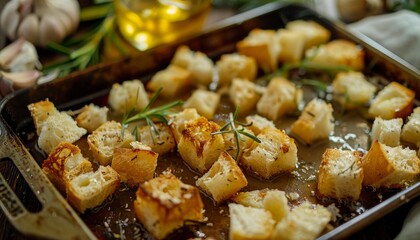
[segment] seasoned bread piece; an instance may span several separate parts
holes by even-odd
[[[210,121],[204,117],[201,117],[197,119],[190,121],[185,124],[185,128],[182,132],[182,135],[178,144],[178,151],[185,162],[191,167],[201,173],[208,171],[208,170],[218,158],[224,147],[224,142],[222,134],[213,134],[211,133],[220,131],[220,126],[214,122]]]
[[[376,86],[366,80],[365,76],[360,72],[349,71],[347,72],[339,72],[336,76],[332,84],[332,90],[334,99],[342,105],[346,109],[351,109],[366,106],[374,96],[376,90]]]
[[[390,147],[377,141],[375,141],[365,156],[362,161],[362,165],[364,173],[363,186],[384,187],[401,187],[402,184],[409,181],[420,173],[420,160],[416,155],[416,151],[400,146],[394,147]]]
[[[199,114],[209,119],[212,119],[219,105],[220,100],[220,96],[218,93],[202,89],[196,89],[183,105],[184,108],[195,108]]]
[[[227,206],[229,206],[230,221],[229,238],[231,240],[263,240],[270,239],[274,226],[275,222],[272,218],[271,213],[265,209],[249,207],[244,206],[239,204],[231,203]]]
[[[184,130],[187,123],[196,119],[200,118],[200,116],[195,108],[187,108],[180,112],[176,113],[170,116],[169,124],[171,128],[172,132],[177,143],[179,143],[179,141],[182,135],[183,130]]]
[[[158,123],[154,123],[156,130],[152,129],[150,126],[146,125],[137,127],[137,139],[144,144],[150,147],[155,152],[161,155],[174,151],[176,148],[176,142],[171,129],[167,124],[160,122],[156,122]]]
[[[392,119],[388,120],[385,120],[379,117],[376,117],[373,124],[371,134],[371,138],[372,142],[379,141],[379,142],[391,147],[395,147],[399,145],[400,145],[400,140],[401,130],[403,123],[403,119],[399,118]]]
[[[120,123],[113,121],[109,121],[103,124],[89,135],[88,134],[87,141],[90,149],[95,159],[102,165],[109,165],[112,160],[112,155],[115,148],[122,147],[129,147],[131,142],[134,141],[134,138],[130,132],[126,129],[124,131],[124,138],[122,135],[122,127]]]
[[[365,53],[363,49],[362,49],[354,43],[346,40],[341,39],[337,39],[329,42],[323,45],[309,49],[305,53],[305,57],[312,63],[318,64],[324,66],[343,66],[348,67],[355,71],[360,71],[364,69],[364,57]]]
[[[171,65],[175,65],[185,69],[187,69],[191,62],[193,62],[194,56],[194,51],[192,51],[189,47],[185,45],[182,45],[178,47],[171,61]]]
[[[245,150],[240,160],[240,164],[244,167],[262,177],[268,179],[282,172],[294,170],[297,163],[297,148],[294,140],[285,133],[284,132],[274,128],[265,128],[256,136],[262,143],[253,142],[249,149]]]
[[[136,186],[140,183],[142,183],[153,178],[157,164],[158,154],[154,152],[148,147],[144,147],[142,148],[118,148],[114,149],[111,166],[119,175],[121,179],[121,182],[125,182],[130,186]]]
[[[134,202],[134,208],[136,217],[151,234],[157,239],[162,239],[175,230],[183,226],[185,221],[203,221],[203,205],[199,191],[196,187],[185,184],[173,175],[168,173],[159,176],[140,185],[136,193],[136,199]]]
[[[87,133],[86,129],[78,127],[76,121],[70,116],[64,112],[53,114],[46,118],[42,125],[41,131],[39,135],[38,142],[39,147],[47,153],[49,154],[52,151],[62,142],[66,141],[67,142],[74,143]]]
[[[158,91],[158,89],[162,88],[161,96],[165,98],[173,98],[178,97],[187,90],[189,89],[192,83],[192,74],[190,71],[175,65],[169,65],[167,68],[156,73],[152,78],[146,85],[147,89],[154,92]]]
[[[298,32],[302,34],[304,39],[304,49],[308,49],[314,46],[315,46],[328,42],[330,39],[331,34],[330,31],[314,21],[296,20],[288,23],[287,24],[285,28],[293,31]]]
[[[240,41],[236,44],[237,50],[240,54],[248,56],[254,58],[257,62],[257,66],[265,72],[271,72],[277,69],[277,57],[279,50],[279,45],[275,44],[275,30],[265,30],[256,28],[250,31],[247,37]]]
[[[137,80],[126,81],[121,84],[117,83],[113,84],[108,97],[108,102],[111,108],[116,112],[120,114],[126,113],[132,110],[138,111],[144,109],[148,105],[149,101],[148,96],[144,87],[143,83],[139,80],[135,79]]]
[[[85,173],[79,175],[68,182],[67,189],[67,199],[70,204],[79,212],[84,213],[85,210],[93,208],[100,205],[118,189],[120,182],[120,178],[117,172],[109,166],[99,166],[98,170]]]
[[[244,150],[248,149],[252,144],[254,140],[251,138],[240,134],[238,135],[239,143],[238,141],[239,147],[239,153],[237,150],[237,143],[235,135],[233,132],[227,132],[222,134],[224,141],[224,150],[228,152],[230,155],[236,159],[240,159],[242,155]],[[242,130],[247,133],[255,136],[255,134],[249,128],[245,128]],[[238,127],[239,130],[242,127]]]
[[[247,186],[248,182],[246,178],[234,159],[226,152],[222,152],[218,159],[206,173],[196,181],[196,185],[205,192],[212,197],[215,201],[219,203],[229,198],[236,193],[241,189]]]
[[[361,163],[362,153],[357,151],[334,149],[329,148],[324,152],[319,170],[317,189],[321,195],[337,199],[344,199],[349,198],[353,200],[358,200],[362,189],[363,171]]]
[[[269,127],[270,128],[276,128],[275,123],[257,114],[253,115],[250,115],[246,117],[246,123],[251,124],[252,122],[252,125],[248,127],[250,129],[257,135],[261,133],[262,129]]]
[[[307,105],[304,109],[298,120],[293,123],[291,127],[291,133],[307,144],[311,144],[320,139],[328,138],[331,132],[334,130],[333,115],[332,116],[333,109],[331,105],[320,99],[312,99]]]
[[[37,134],[39,137],[43,124],[48,117],[52,115],[58,114],[59,112],[55,107],[53,103],[46,99],[46,100],[33,103],[29,104],[28,107],[29,110],[33,119]]]
[[[402,133],[401,138],[402,136],[402,140],[413,144],[420,148],[420,107],[416,107],[413,112],[408,118],[409,119],[407,123],[403,126]]]
[[[397,82],[392,82],[379,91],[377,95],[373,100],[369,109],[368,112],[371,117],[380,117],[385,119],[400,118],[398,117],[404,118],[411,114],[413,107],[413,102],[415,97],[415,93],[411,90]]]
[[[62,194],[66,194],[66,183],[74,178],[79,175],[87,172],[92,171],[92,165],[90,161],[84,158],[79,147],[68,142],[62,142],[49,154],[48,158],[44,161],[42,165],[42,169],[47,176],[54,185]]]
[[[257,64],[255,59],[244,55],[237,54],[236,52],[232,54],[225,54],[221,56],[220,60],[217,61],[216,64],[219,79],[218,84],[224,86],[230,85],[233,79],[237,78],[246,79],[251,81],[255,80],[257,73]]]
[[[106,107],[100,107],[93,104],[89,104],[82,108],[81,112],[77,115],[76,120],[78,126],[83,128],[85,129],[90,133],[97,129],[98,127],[107,121],[107,116],[109,109]]]
[[[229,96],[231,101],[235,106],[239,108],[240,112],[238,113],[241,115],[246,115],[255,109],[257,103],[261,96],[261,92],[257,89],[260,88],[254,83],[245,79],[234,78],[229,89]]]
[[[281,221],[277,223],[273,231],[272,239],[281,240],[309,240],[316,239],[322,232],[330,221],[331,219],[331,213],[324,207],[320,205],[316,204],[312,204],[306,201],[301,204],[293,208],[286,218]]]
[[[300,101],[302,100],[302,90],[297,88],[295,84],[288,80],[280,77],[274,77],[270,82],[265,91],[260,99],[257,104],[257,110],[259,114],[266,117],[271,120],[277,120],[286,114],[296,111]]]
[[[279,29],[276,33],[275,41],[279,46],[278,60],[281,62],[298,63],[302,58],[303,53],[305,46],[305,34],[299,31],[294,31],[290,29]]]

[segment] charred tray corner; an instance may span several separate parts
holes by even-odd
[[[60,110],[77,109],[90,102],[100,105],[107,105],[107,95],[112,85],[126,80],[139,79],[144,82],[149,81],[153,74],[167,66],[179,45],[186,45],[195,51],[201,51],[214,60],[220,58],[221,54],[235,52],[236,43],[246,37],[250,31],[256,28],[267,29],[276,29],[283,28],[287,22],[300,19],[316,21],[331,31],[331,39],[341,38],[350,40],[360,45],[366,52],[365,60],[367,64],[372,63],[367,74],[379,75],[378,85],[384,84],[388,81],[398,81],[416,92],[417,99],[415,105],[419,105],[418,98],[420,94],[420,72],[391,53],[365,37],[352,32],[343,25],[324,18],[305,6],[294,4],[286,5],[273,3],[236,16],[220,22],[196,36],[154,48],[117,62],[100,64],[69,76],[6,96],[1,102],[0,149],[0,197],[2,201],[11,200],[9,205],[1,205],[5,213],[0,215],[3,232],[0,236],[9,239],[25,239],[7,221],[6,216],[15,220],[15,227],[23,230],[16,225],[21,215],[26,214],[25,206],[30,212],[42,212],[42,217],[31,220],[41,222],[39,229],[23,233],[36,234],[46,229],[41,227],[43,219],[62,213],[65,220],[81,228],[84,233],[76,237],[85,238],[110,238],[121,237],[121,233],[125,234],[126,239],[152,239],[137,220],[131,210],[136,191],[122,186],[114,197],[99,207],[82,214],[76,214],[59,194],[45,178],[38,167],[46,157],[37,147],[34,137],[34,127],[27,105],[48,98]],[[342,210],[344,216],[333,224],[333,229],[320,236],[320,239],[343,238],[349,236],[414,198],[420,196],[420,183],[417,176],[416,182],[402,190],[376,191],[363,190],[361,200]],[[327,206],[332,202],[322,202],[313,194],[314,182],[306,181],[318,169],[319,163],[313,164],[310,159],[315,157],[320,158],[324,149],[329,146],[338,146],[342,143],[338,140],[333,144],[321,142],[313,148],[299,144],[298,159],[303,162],[299,171],[301,184],[289,184],[288,180],[297,175],[286,174],[262,183],[255,177],[248,175],[251,187],[243,189],[258,188],[278,188],[287,192],[296,192],[298,196],[297,202],[303,198]],[[218,239],[227,239],[229,235],[228,209],[226,205],[216,206],[209,197],[202,195],[209,224],[194,226],[193,230],[176,232],[171,237],[184,239],[198,237],[204,232]],[[157,166],[156,173],[160,173],[170,168],[189,184],[195,185],[195,173],[187,171],[187,167],[175,156],[164,156],[160,160],[168,165]],[[359,137],[363,139],[366,148],[369,143],[363,129],[354,129],[353,134],[357,137],[349,139],[349,144],[357,145]],[[51,230],[52,234],[60,234],[64,238],[73,238],[71,226],[60,230]],[[344,119],[356,122],[360,120],[351,114]],[[14,201],[13,192],[21,199],[23,205]],[[339,137],[344,137],[344,130],[338,130]],[[59,206],[50,204],[52,198]],[[50,216],[47,210],[56,211]],[[8,189],[6,182],[13,187]],[[62,212],[56,208],[63,208]]]

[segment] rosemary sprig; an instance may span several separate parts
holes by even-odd
[[[236,109],[234,113],[235,114],[229,113],[229,120],[221,127],[220,131],[215,132],[211,133],[212,135],[228,133],[233,133],[235,141],[236,149],[236,153],[234,159],[238,160],[239,155],[240,151],[240,141],[244,141],[241,136],[242,135],[251,139],[256,142],[261,143],[261,140],[259,139],[254,135],[248,132],[246,132],[244,127],[248,127],[252,125],[252,123],[243,123],[237,120],[237,119],[239,112],[239,108],[236,108]],[[236,126],[239,125],[238,127]]]

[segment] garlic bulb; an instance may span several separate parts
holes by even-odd
[[[80,7],[77,0],[10,0],[4,7],[1,13],[0,22],[0,27],[11,40],[13,40],[19,37],[23,37],[27,40],[38,46],[45,46],[49,41],[60,42],[77,28],[79,21]]]

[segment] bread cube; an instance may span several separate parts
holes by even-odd
[[[286,28],[287,29],[301,33],[303,36],[305,44],[304,45],[304,49],[308,49],[314,46],[315,46],[328,42],[330,39],[331,33],[330,31],[314,21],[297,20],[287,23]]]
[[[191,167],[201,173],[206,172],[218,158],[224,147],[224,142],[222,134],[211,134],[220,131],[220,126],[214,122],[210,121],[204,117],[201,117],[197,119],[190,121],[185,124],[185,128],[182,132],[182,135],[178,144],[178,151],[185,162]]]
[[[289,29],[281,29],[276,32],[275,40],[279,47],[278,60],[282,62],[294,63],[298,63],[302,59],[303,53],[305,46],[305,37],[304,33],[298,31],[294,31]]]
[[[261,96],[257,89],[258,88],[256,84],[250,81],[244,79],[234,78],[229,89],[229,96],[231,101],[235,106],[239,108],[239,115],[245,115],[249,113],[255,109],[257,103]]]
[[[222,133],[225,145],[224,150],[228,152],[230,155],[236,159],[240,159],[244,151],[250,147],[254,141],[253,139],[247,136],[240,134],[238,135],[239,145],[239,150],[238,152],[237,145],[237,141],[234,133],[232,132]],[[255,136],[255,134],[249,128],[245,128],[242,130],[247,133]],[[241,127],[238,128],[241,129]]]
[[[398,117],[404,118],[411,114],[413,107],[413,103],[415,96],[415,92],[397,82],[391,82],[381,90],[380,90],[375,98],[374,98],[368,111],[368,114],[372,117],[380,117],[385,119],[400,118]]]
[[[342,105],[346,109],[354,109],[354,108],[366,106],[374,96],[376,90],[376,86],[366,80],[365,76],[360,72],[348,71],[350,72],[339,72],[336,76],[332,84],[332,90],[334,99]]]
[[[122,114],[126,113],[132,110],[139,111],[143,109],[148,105],[149,101],[147,93],[142,82],[136,79],[137,80],[126,81],[121,84],[115,83],[112,87],[109,93],[108,102],[113,111],[118,112],[116,113]]]
[[[371,134],[371,138],[372,142],[377,141],[391,147],[395,147],[399,145],[400,145],[400,140],[401,130],[403,123],[403,119],[399,118],[392,119],[388,120],[385,120],[379,117],[376,117],[373,124]]]
[[[193,62],[194,56],[194,51],[192,51],[189,47],[185,45],[182,45],[177,48],[175,53],[174,56],[171,61],[171,65],[175,65],[185,69],[188,69],[188,66]]]
[[[273,231],[272,239],[276,239],[301,240],[309,240],[316,239],[322,232],[331,220],[331,213],[324,207],[320,205],[316,204],[312,204],[306,201],[301,204],[293,208],[287,217],[281,221],[276,224]]]
[[[271,72],[277,69],[277,57],[279,50],[279,45],[275,44],[275,36],[276,32],[273,30],[265,30],[256,28],[251,31],[243,40],[239,41],[236,45],[238,53],[244,55],[254,58],[257,62],[257,66],[265,72]]]
[[[189,89],[192,83],[192,74],[190,71],[175,65],[170,65],[165,69],[157,72],[147,84],[146,86],[148,90],[155,92],[162,88],[161,96],[164,98],[171,99],[179,96],[187,90]]]
[[[249,149],[244,152],[240,160],[240,164],[244,167],[265,179],[268,179],[282,172],[287,172],[295,169],[297,162],[297,148],[294,140],[282,131],[272,128],[265,128],[256,136],[262,143],[253,142]]]
[[[137,127],[137,139],[144,144],[150,147],[155,152],[161,155],[174,151],[176,148],[176,142],[170,127],[164,123],[158,122],[153,125],[157,128],[153,130],[150,126],[146,125]]]
[[[312,99],[307,105],[304,109],[302,113],[296,121],[292,124],[291,129],[291,133],[295,136],[300,140],[307,144],[311,144],[318,140],[328,138],[330,134],[334,129],[333,116],[333,109],[331,105],[320,99]]]
[[[232,80],[236,78],[246,79],[251,81],[255,80],[257,73],[257,63],[255,59],[244,55],[237,54],[236,52],[232,54],[225,54],[221,56],[220,60],[217,61],[216,64],[219,79],[218,80],[218,84],[223,86],[227,86],[231,84]]]
[[[402,146],[390,147],[377,141],[376,140],[362,160],[362,165],[364,173],[363,185],[365,186],[397,188],[401,187],[406,182],[411,180],[420,173],[420,160],[416,155],[416,151],[408,148],[403,148]]]
[[[354,43],[347,40],[339,39],[328,42],[325,44],[318,47],[314,47],[309,49],[305,52],[305,56],[309,61],[311,63],[317,64],[323,66],[342,66],[347,67],[355,71],[360,71],[364,69],[364,59],[365,53],[363,49],[358,46]]]
[[[112,159],[111,166],[119,175],[121,179],[121,182],[124,182],[128,184],[128,186],[136,186],[140,183],[142,183],[153,178],[157,164],[158,154],[149,149],[141,148],[116,148],[114,150]]]
[[[420,107],[416,107],[413,112],[408,118],[408,122],[403,126],[402,130],[402,134],[401,136],[403,141],[414,144],[415,145],[420,148]]]
[[[100,205],[118,189],[120,182],[120,178],[117,172],[109,166],[99,166],[98,170],[85,173],[81,174],[74,178],[68,183],[67,188],[67,200],[75,209],[81,213],[83,213],[88,209],[94,208]]]
[[[297,88],[295,84],[288,80],[283,78],[275,77],[270,82],[265,91],[260,99],[257,104],[257,112],[261,115],[266,117],[271,120],[277,120],[286,114],[296,111],[300,101],[302,100],[302,90]]]
[[[183,105],[184,108],[195,108],[199,114],[209,119],[212,119],[219,105],[220,100],[220,96],[218,93],[209,91],[202,89],[196,89]]]
[[[168,173],[159,176],[140,185],[136,193],[136,199],[134,202],[134,208],[136,217],[151,234],[157,239],[162,239],[175,230],[183,226],[185,221],[203,221],[203,205],[199,191],[196,187],[185,184],[173,175]]]
[[[113,121],[109,121],[103,124],[89,135],[88,134],[87,141],[90,149],[94,158],[102,165],[109,165],[112,160],[112,155],[115,148],[122,147],[129,147],[130,142],[134,141],[134,137],[126,128],[124,131],[124,136],[122,136],[122,127],[120,123]]]
[[[187,108],[183,110],[184,111],[168,116],[170,117],[169,124],[171,128],[172,132],[177,143],[179,143],[182,133],[185,128],[186,124],[191,121],[198,119],[200,116],[195,108]]]
[[[250,115],[246,117],[246,123],[251,124],[252,122],[252,125],[248,127],[250,129],[257,135],[261,133],[262,129],[269,127],[270,128],[276,128],[275,123],[257,114],[253,115]]]
[[[83,128],[85,129],[90,133],[97,129],[99,126],[106,122],[107,122],[107,116],[109,109],[106,107],[100,107],[93,104],[89,104],[82,108],[81,112],[77,115],[76,120],[78,126]]]
[[[92,171],[92,165],[90,161],[84,158],[79,147],[68,142],[62,142],[49,154],[48,158],[44,161],[42,165],[42,169],[47,176],[53,184],[62,194],[66,194],[66,184],[74,178],[79,175],[87,172]]]
[[[41,131],[39,135],[38,142],[39,147],[48,154],[54,150],[60,143],[65,141],[67,142],[74,143],[88,132],[83,128],[78,127],[76,121],[70,116],[64,112],[59,113],[53,114],[47,117],[42,125]]]
[[[247,186],[248,182],[246,178],[234,159],[226,152],[222,152],[217,160],[208,171],[201,177],[196,181],[196,185],[205,192],[209,195],[218,203],[219,203],[229,198],[236,193],[241,189]]]
[[[321,195],[337,199],[344,199],[348,198],[354,200],[358,200],[362,189],[363,171],[361,162],[362,156],[362,152],[356,151],[333,149],[329,148],[324,152],[319,170],[317,189]]]
[[[231,240],[263,240],[270,239],[275,223],[272,217],[270,212],[264,209],[259,208],[247,207],[239,204],[231,203],[227,206],[229,206],[230,221],[229,238]]]
[[[40,135],[43,124],[48,117],[52,115],[58,114],[59,112],[55,107],[53,103],[46,99],[47,100],[36,102],[37,103],[32,103],[28,105],[28,108],[31,114],[36,130],[36,132],[38,136]]]

